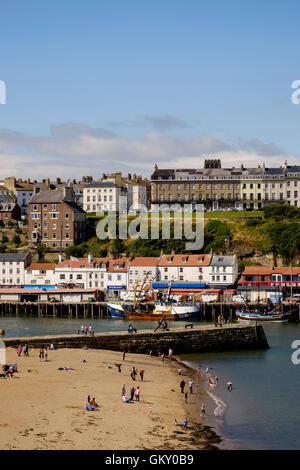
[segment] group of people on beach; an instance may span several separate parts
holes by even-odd
[[[13,378],[14,376],[14,374],[17,370],[16,364],[4,364],[2,367],[2,372],[3,370],[4,377],[8,377]]]
[[[17,349],[17,355],[20,357],[23,352],[24,357],[25,356],[29,356],[29,351],[28,344],[23,344],[25,345],[19,345]]]
[[[40,362],[42,361],[46,361],[47,363],[48,357],[48,345],[43,345],[39,350],[39,356]]]
[[[91,399],[90,395],[88,395],[87,400],[87,402],[85,406],[86,411],[92,411],[96,410],[99,405],[96,402],[94,397]]]
[[[121,398],[124,403],[129,403],[134,401],[134,396],[136,401],[136,402],[140,402],[140,397],[141,391],[139,386],[138,385],[136,389],[134,386],[131,387],[130,392],[130,398],[127,398],[126,395],[126,388],[124,383],[121,389]]]
[[[81,326],[80,333],[83,335],[87,336],[88,332],[90,336],[93,336],[94,332],[92,325],[88,325],[90,326],[88,327],[82,324]]]

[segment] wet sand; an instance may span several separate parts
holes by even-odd
[[[1,404],[0,427],[0,449],[56,449],[67,450],[71,449],[134,450],[152,449],[163,450],[173,449],[181,450],[215,449],[220,439],[199,415],[199,400],[196,393],[188,394],[188,402],[185,404],[184,395],[180,393],[179,383],[184,378],[188,392],[188,382],[192,374],[191,370],[181,365],[182,375],[177,374],[178,364],[166,358],[163,364],[160,358],[127,353],[124,362],[120,352],[99,350],[61,349],[54,351],[48,351],[48,362],[39,361],[38,350],[31,349],[28,357],[18,357],[15,349],[7,348],[7,363],[18,362],[18,371],[13,378],[0,379],[0,400]],[[124,383],[126,388],[126,396],[130,397],[130,389],[132,385],[141,389],[140,402],[123,403],[121,399],[121,388]],[[88,395],[95,398],[100,407],[95,411],[85,411],[85,405]],[[144,380],[140,381],[140,375],[134,382],[130,376],[131,366],[145,370]],[[184,418],[188,418],[188,427],[185,431],[182,426]],[[174,417],[179,422],[175,432],[174,428]],[[115,362],[121,364],[121,374],[117,368]],[[60,368],[71,368],[75,370],[57,370]]]

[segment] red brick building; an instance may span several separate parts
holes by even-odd
[[[69,246],[80,243],[84,240],[85,235],[86,215],[84,210],[75,203],[73,188],[69,185],[61,189],[50,190],[42,191],[34,195],[30,201],[28,209],[28,223],[29,227],[28,238],[30,244],[34,246],[41,244],[53,251],[59,251],[63,250]]]
[[[5,224],[9,221],[16,222],[20,220],[21,220],[21,208],[16,203],[12,202],[4,202],[0,203],[0,220],[2,220]]]

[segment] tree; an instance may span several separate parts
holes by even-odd
[[[41,244],[40,243],[37,247],[37,249],[38,257],[39,261],[43,259],[44,259],[44,257],[48,250],[47,251],[47,247]]]

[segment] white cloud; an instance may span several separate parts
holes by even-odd
[[[245,166],[256,166],[264,161],[268,166],[277,166],[287,159],[289,163],[300,164],[297,156],[288,154],[274,143],[267,143],[255,138],[248,140],[238,138],[235,144],[226,141],[209,134],[203,134],[190,138],[175,137],[156,132],[145,133],[141,138],[133,139],[128,139],[121,137],[107,129],[93,128],[81,124],[68,123],[50,127],[51,132],[50,136],[33,136],[6,129],[0,129],[0,160],[2,164],[2,176],[14,175],[18,177],[44,178],[45,176],[78,178],[86,174],[100,177],[102,172],[121,170],[125,172],[137,172],[149,177],[156,162],[160,168],[174,167],[179,168],[202,168],[205,158],[221,158],[223,167],[239,166],[242,162]]]

